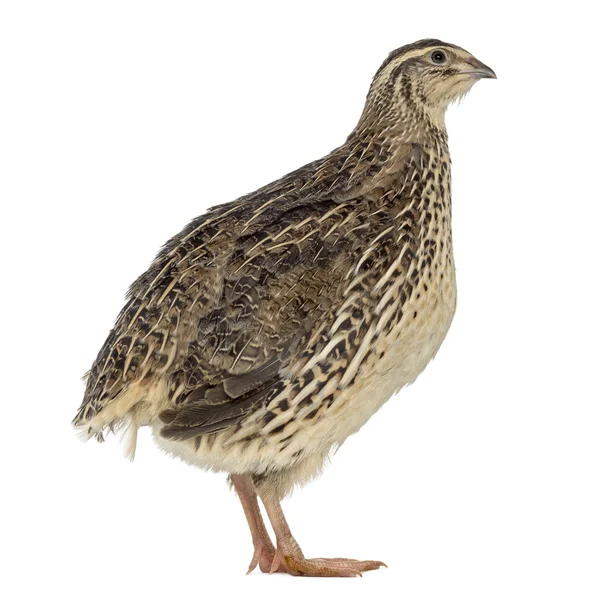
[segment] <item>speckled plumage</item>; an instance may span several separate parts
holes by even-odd
[[[140,425],[150,425],[160,447],[194,464],[235,475],[250,475],[259,494],[278,499],[319,471],[329,452],[361,427],[390,396],[417,377],[437,351],[451,323],[457,301],[451,231],[450,159],[443,117],[446,106],[490,71],[461,48],[430,39],[394,51],[375,75],[361,119],[345,143],[330,154],[238,200],[210,209],[168,242],[148,269],[131,287],[127,301],[88,375],[85,397],[74,422],[88,436],[102,437],[103,430],[129,424],[133,436]],[[435,48],[441,49],[449,63],[439,66],[427,60]]]

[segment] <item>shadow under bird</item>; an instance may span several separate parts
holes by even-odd
[[[149,268],[130,286],[127,302],[89,372],[83,402],[73,422],[85,437],[103,438],[105,430],[129,431],[129,454],[133,456],[138,427],[149,425],[160,448],[200,468],[227,473],[244,509],[255,546],[249,570],[280,571],[303,576],[354,576],[383,565],[380,561],[305,557],[286,521],[279,501],[294,488],[318,474],[331,452],[358,430],[394,393],[415,380],[439,349],[455,313],[456,291],[451,228],[450,162],[444,117],[448,105],[465,94],[480,78],[496,78],[493,71],[460,47],[437,40],[424,40],[394,50],[375,73],[360,120],[344,144],[325,156],[248,195],[208,210],[166,243]],[[262,519],[257,497],[261,498],[277,539],[274,545]]]

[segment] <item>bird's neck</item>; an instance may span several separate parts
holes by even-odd
[[[396,176],[406,169],[407,161],[420,151],[441,158],[448,155],[448,139],[443,116],[439,119],[434,118],[432,113],[408,111],[398,114],[394,119],[387,117],[376,117],[364,114],[355,129],[341,147],[331,155],[334,163],[344,171],[349,178],[355,180],[353,193],[381,184],[382,178]]]
[[[447,143],[447,136],[445,120],[446,107],[442,106],[430,106],[423,103],[415,102],[409,105],[405,104],[396,105],[392,108],[377,109],[377,104],[368,103],[357,125],[349,139],[363,137],[378,138],[382,141],[399,144],[407,143],[412,144]]]

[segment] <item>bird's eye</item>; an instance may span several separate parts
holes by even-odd
[[[433,63],[438,65],[441,64],[445,63],[447,59],[446,55],[443,51],[439,50],[434,50],[431,54],[430,58]]]

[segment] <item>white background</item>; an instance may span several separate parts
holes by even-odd
[[[558,9],[548,2],[300,2],[27,2],[3,2],[0,11],[0,188],[2,203],[2,341],[1,588],[3,592],[251,592],[342,591],[422,593],[598,593],[600,589],[600,442],[598,282],[598,47],[590,3],[571,2]],[[244,573],[253,551],[242,509],[222,477],[201,472],[162,455],[142,430],[136,463],[125,462],[115,438],[103,445],[79,443],[69,424],[84,392],[80,377],[89,368],[123,302],[126,287],[147,265],[164,241],[209,206],[238,197],[327,152],[344,141],[358,119],[372,75],[390,50],[427,36],[459,44],[497,71],[498,81],[483,81],[447,116],[453,162],[455,254],[458,268],[459,305],[454,324],[438,356],[415,385],[398,395],[338,452],[324,475],[284,503],[292,529],[307,555],[384,559],[390,567],[354,580],[309,580]]]

